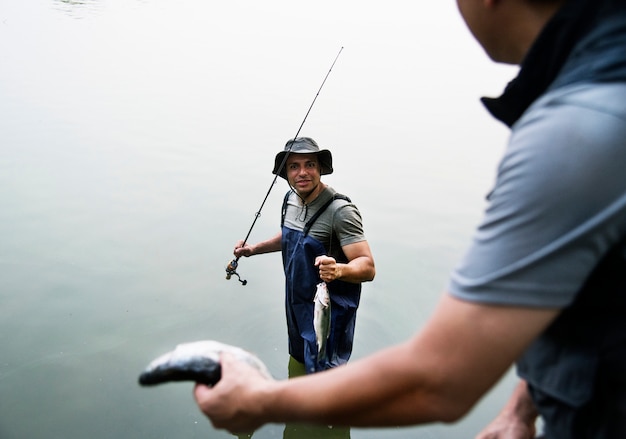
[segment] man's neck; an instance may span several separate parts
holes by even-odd
[[[326,187],[325,183],[320,182],[312,191],[307,194],[302,194],[298,193],[298,195],[301,201],[304,205],[307,205],[313,202],[323,191]]]

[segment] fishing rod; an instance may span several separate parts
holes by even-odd
[[[240,247],[244,247],[249,237],[256,222],[261,215],[261,211],[265,204],[273,187],[276,183],[276,181],[286,163],[289,154],[295,142],[291,142],[279,166],[276,171],[275,175],[262,202],[246,235]],[[295,140],[298,136],[322,89],[333,68],[343,49],[342,45],[324,78],[317,92],[304,117],[296,133],[293,138]],[[229,281],[234,274],[238,279],[244,287],[247,283],[247,280],[241,278],[237,272],[239,257],[236,258],[231,260],[226,267],[226,279]]]

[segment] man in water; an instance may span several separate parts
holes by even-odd
[[[359,304],[362,282],[371,281],[375,275],[374,261],[368,243],[365,238],[359,211],[349,198],[338,193],[321,181],[321,176],[333,173],[331,151],[320,148],[312,138],[299,137],[288,141],[284,149],[276,155],[273,173],[287,180],[292,189],[287,193],[283,203],[281,231],[270,239],[251,245],[238,242],[233,253],[238,257],[281,251],[286,279],[286,310],[290,356],[305,367],[306,374],[345,364],[351,356],[357,308]],[[327,282],[331,300],[330,329],[324,351],[319,354],[313,322],[316,285],[321,282]],[[290,363],[290,375],[295,375],[298,368]]]
[[[433,315],[417,335],[403,343],[331,371],[287,381],[266,380],[228,355],[222,357],[222,380],[213,388],[197,385],[194,392],[199,407],[219,429],[250,430],[268,422],[302,421],[333,425],[386,426],[455,421],[463,417],[515,362],[521,381],[500,416],[478,436],[482,438],[533,438],[537,414],[543,418],[546,438],[626,438],[626,208],[626,21],[626,3],[622,0],[457,0],[457,5],[472,34],[494,61],[521,65],[520,71],[499,99],[483,99],[489,111],[512,130],[483,219],[465,256],[455,271]]]

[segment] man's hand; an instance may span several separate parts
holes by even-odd
[[[212,388],[202,384],[196,384],[194,391],[194,397],[200,409],[210,420],[215,428],[225,429],[234,434],[239,433],[251,433],[267,421],[262,418],[261,404],[257,402],[256,395],[262,395],[264,390],[274,382],[262,376],[257,370],[228,353],[224,353],[220,356],[221,372],[221,380]]]
[[[474,439],[531,439],[535,438],[535,429],[534,425],[529,425],[523,422],[518,418],[511,418],[497,417],[480,432]]]
[[[497,417],[478,434],[475,439],[534,439],[536,434],[535,423],[538,416],[536,409],[528,391],[527,383],[521,379],[516,386],[511,397]]]
[[[343,264],[338,264],[334,258],[327,256],[318,256],[315,260],[314,266],[319,267],[319,275],[322,280],[326,282],[330,282],[341,277],[342,273],[342,268]]]
[[[236,244],[233,253],[238,258],[242,256],[247,257],[251,256],[253,252],[251,246],[247,244],[244,245],[244,241],[243,240],[239,240]]]

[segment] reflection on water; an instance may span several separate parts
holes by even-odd
[[[350,428],[327,426],[329,427],[321,426],[310,426],[306,425],[286,424],[283,439],[350,439]]]
[[[81,19],[99,12],[102,7],[100,0],[54,0],[54,8],[65,13],[73,18]]]

